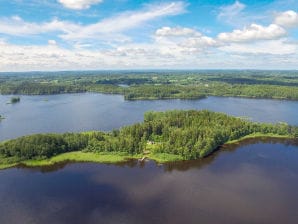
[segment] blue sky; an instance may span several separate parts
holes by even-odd
[[[169,1],[129,0],[0,0],[0,71],[65,70],[137,69],[298,69],[298,0],[173,0]]]

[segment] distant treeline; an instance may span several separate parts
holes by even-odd
[[[167,73],[165,72],[138,73],[116,74],[92,74],[64,75],[58,76],[54,74],[46,76],[36,75],[32,77],[28,76],[8,76],[0,77],[0,94],[16,94],[35,95],[58,94],[67,93],[92,92],[119,94],[123,94],[126,100],[151,99],[169,99],[173,98],[190,99],[196,99],[208,96],[231,96],[257,98],[264,98],[287,99],[298,100],[298,73],[292,72],[262,72],[244,71],[224,72],[211,73],[187,72],[182,73],[172,72]]]
[[[147,150],[151,153],[164,153],[178,155],[186,159],[193,159],[207,156],[219,146],[231,140],[236,140],[248,135],[256,133],[278,135],[282,135],[292,137],[298,137],[298,128],[283,123],[273,124],[257,123],[234,117],[221,113],[211,112],[206,110],[200,111],[192,110],[188,111],[147,112],[144,118],[144,122],[125,127],[111,132],[96,132],[76,133],[54,134],[39,134],[22,137],[0,143],[0,158],[11,158],[15,161],[19,161],[31,159],[42,159],[51,157],[65,152],[78,151],[101,152],[123,152],[131,155],[140,154]]]

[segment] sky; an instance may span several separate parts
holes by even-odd
[[[159,1],[153,0],[0,0],[0,72],[23,71],[89,70],[154,69],[298,69],[298,0],[165,0]]]

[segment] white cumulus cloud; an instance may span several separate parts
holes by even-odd
[[[286,35],[287,31],[283,28],[275,24],[271,24],[268,26],[264,26],[256,24],[251,24],[251,25],[241,30],[237,29],[232,32],[228,33],[221,33],[217,36],[220,41],[229,42],[248,42],[260,40],[271,40],[280,38]]]
[[[54,40],[48,40],[48,44],[51,45],[56,45],[58,43]]]
[[[275,23],[282,26],[287,27],[293,27],[298,26],[298,14],[294,11],[290,10],[277,14],[277,16],[275,18]]]
[[[64,7],[76,10],[88,9],[91,5],[100,3],[104,0],[58,0],[58,2],[62,4]]]
[[[160,53],[168,55],[183,57],[185,55],[203,52],[207,50],[212,47],[216,47],[217,43],[213,38],[206,36],[195,30],[185,27],[163,27],[155,31],[155,45],[158,49]]]
[[[175,28],[167,27],[163,27],[159,29],[158,29],[155,34],[158,36],[200,36],[202,35],[198,32],[192,29],[184,27],[173,27]]]

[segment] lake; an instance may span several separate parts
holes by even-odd
[[[224,112],[236,116],[246,116],[255,121],[268,122],[286,122],[292,125],[298,125],[298,118],[297,114],[298,108],[298,101],[274,100],[250,99],[227,97],[209,97],[205,99],[195,100],[167,100],[145,101],[124,101],[123,96],[91,93],[86,93],[82,94],[73,94],[42,96],[21,96],[21,102],[14,104],[7,104],[11,97],[0,95],[0,114],[6,118],[0,124],[0,141],[34,133],[57,132],[75,132],[93,130],[98,130],[109,131],[127,125],[143,121],[143,113],[149,110],[163,111],[173,109],[208,109],[214,111]]]
[[[89,163],[62,163],[52,166],[37,168],[18,167],[0,171],[0,224],[6,224],[53,224],[101,223],[108,224],[149,224],[153,223],[160,224],[200,223],[209,224],[278,224],[282,223],[296,224],[298,219],[298,162],[298,140],[266,139],[243,140],[240,144],[225,146],[205,159],[159,165],[151,161],[139,162],[135,160],[112,165]],[[298,101],[248,99],[228,97],[210,97],[199,100],[124,101],[123,96],[87,93],[45,96],[21,96],[21,102],[16,104],[6,104],[11,96],[0,96],[0,112],[5,118],[0,124],[0,140],[3,140],[34,133],[98,130],[108,131],[126,125],[142,121],[144,112],[149,110],[188,109],[206,109],[223,112],[237,116],[246,116],[255,121],[266,122],[286,122],[292,125],[298,125]]]
[[[41,223],[46,224],[78,223],[91,224],[95,223],[114,224],[124,223],[131,224],[164,224],[197,223],[212,224],[216,223],[227,224],[246,224],[259,223],[278,224],[282,223],[296,224],[298,217],[297,209],[298,205],[298,142],[271,139],[266,141],[254,140],[248,140],[240,144],[223,148],[204,160],[176,163],[159,166],[150,161],[142,163],[135,161],[113,165],[85,163],[65,164],[42,168],[16,168],[0,171],[0,224],[7,224],[20,223],[25,224]]]

